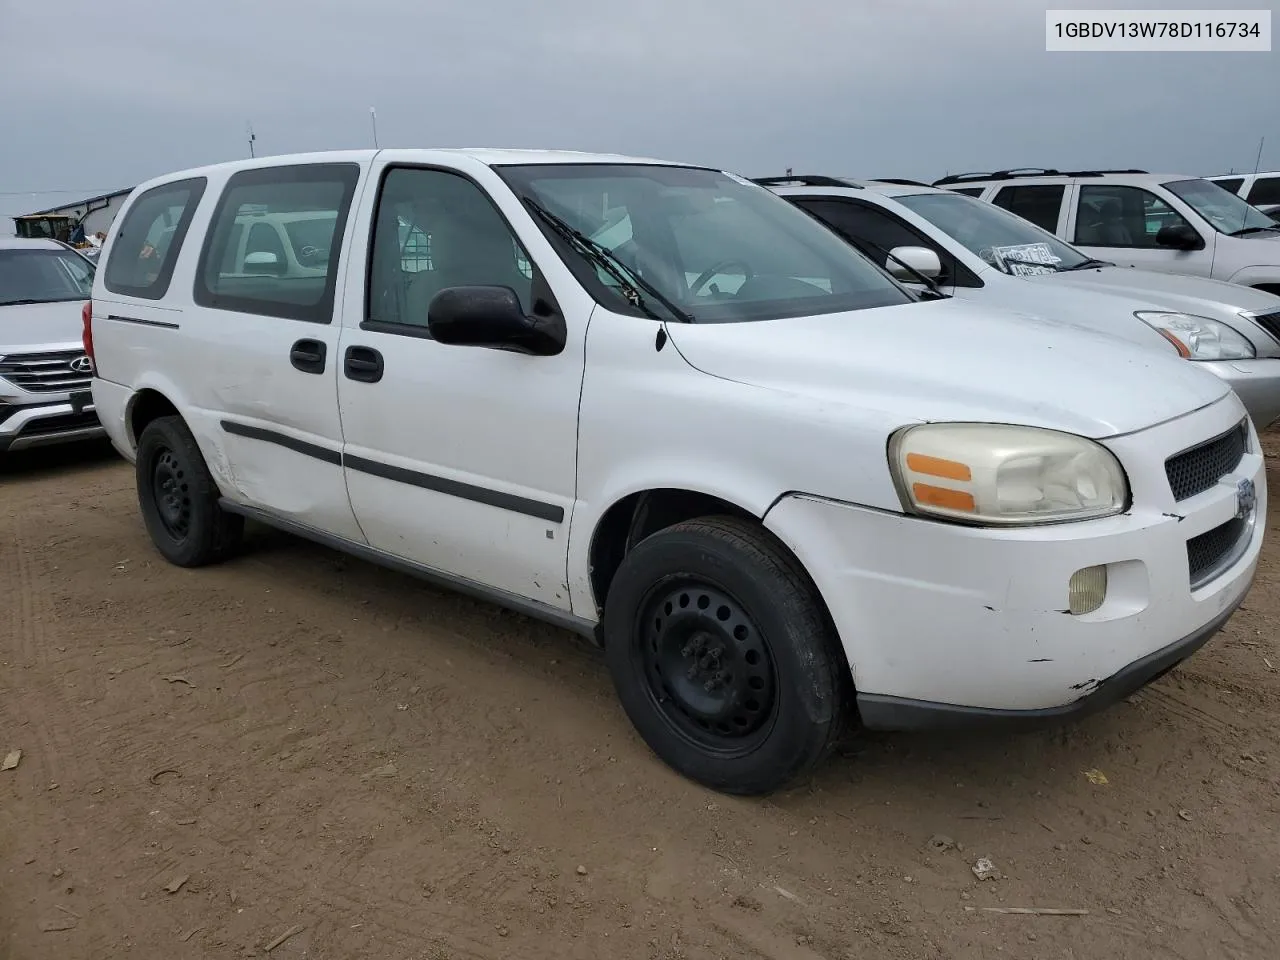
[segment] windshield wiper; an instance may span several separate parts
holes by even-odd
[[[1227,234],[1232,237],[1240,237],[1256,233],[1263,232],[1280,231],[1280,224],[1271,226],[1253,226],[1245,227]]]
[[[25,299],[20,299],[0,301],[0,306],[22,305],[26,305],[44,303],[49,301],[31,298],[23,298]]]
[[[1010,264],[1016,264],[1040,268],[1046,268],[1054,272],[1065,272],[1065,268],[1060,267],[1050,263],[1044,263],[1013,258],[1005,257],[1000,258],[1006,266]],[[1013,276],[1013,271],[1007,268],[1006,272]]]
[[[1062,272],[1069,272],[1079,270],[1113,266],[1116,265],[1114,263],[1093,258],[1089,258],[1078,264],[1070,267],[1060,268]]]
[[[637,274],[607,248],[593,240],[529,197],[523,197],[523,201],[531,211],[549,225],[567,241],[576,246],[588,261],[604,269],[620,286],[625,299],[652,319],[663,320],[646,302],[640,291],[658,303],[680,322],[694,323],[693,317],[677,307],[649,283]]]

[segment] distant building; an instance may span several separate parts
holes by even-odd
[[[90,236],[100,231],[107,232],[114,218],[133,188],[127,188],[107,194],[26,214],[25,216],[40,216],[44,215],[67,216],[81,220],[85,235]]]

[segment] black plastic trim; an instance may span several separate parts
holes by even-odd
[[[164,329],[180,329],[180,324],[171,322],[146,319],[114,314],[107,314],[105,320],[154,327]]]
[[[563,507],[454,480],[423,473],[348,454],[342,459],[347,468],[374,476],[526,515],[555,523],[562,523],[564,519]]]
[[[239,504],[224,498],[218,502],[223,509],[375,564],[404,573],[430,583],[487,601],[581,635],[599,643],[596,623],[550,605],[478,583],[472,580],[394,556],[372,547],[332,535],[255,508]]]
[[[343,458],[341,452],[289,436],[285,434],[259,427],[223,419],[220,423],[223,430],[229,434],[274,444],[332,465],[341,466]]]
[[[223,419],[219,424],[226,433],[278,445],[314,459],[374,476],[525,515],[557,524],[563,523],[565,514],[564,507],[524,497],[347,454],[264,428]]]
[[[863,725],[871,730],[916,731],[980,727],[1033,728],[1065,721],[1073,721],[1097,712],[1132,694],[1159,678],[1200,649],[1218,632],[1244,600],[1248,592],[1247,586],[1235,602],[1208,623],[1184,638],[1131,663],[1097,685],[1092,692],[1070,703],[1056,707],[1028,710],[1009,710],[964,706],[865,693],[857,694],[857,704]]]

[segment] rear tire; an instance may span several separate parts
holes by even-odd
[[[610,586],[603,621],[607,661],[622,705],[635,727],[656,755],[684,776],[724,793],[747,795],[767,794],[808,773],[828,754],[845,727],[851,702],[851,679],[835,631],[815,586],[790,553],[769,533],[757,525],[732,517],[710,517],[683,522],[652,534],[627,554]]]
[[[195,567],[218,562],[230,556],[240,545],[244,524],[243,517],[225,512],[218,504],[220,494],[197,444],[185,422],[179,416],[166,416],[150,421],[139,438],[135,466],[136,483],[140,509],[146,527],[156,548],[170,563],[185,567]]]

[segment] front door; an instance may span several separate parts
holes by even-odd
[[[371,546],[423,566],[565,610],[570,608],[566,571],[569,520],[575,497],[577,414],[583,375],[584,323],[569,322],[568,346],[556,356],[533,356],[507,350],[445,345],[432,339],[427,328],[428,304],[442,288],[468,285],[499,285],[514,289],[527,314],[559,308],[548,284],[485,189],[457,171],[396,165],[387,170],[376,203],[363,310],[348,298],[348,323],[342,335],[338,393],[345,441],[344,462],[351,503]]]
[[[1082,184],[1077,187],[1072,242],[1089,256],[1126,266],[1169,273],[1210,276],[1215,235],[1201,226],[1195,226],[1168,202],[1146,188],[1117,184]],[[1160,245],[1156,240],[1160,229],[1166,226],[1184,225],[1200,234],[1206,245],[1200,250],[1180,250]]]

